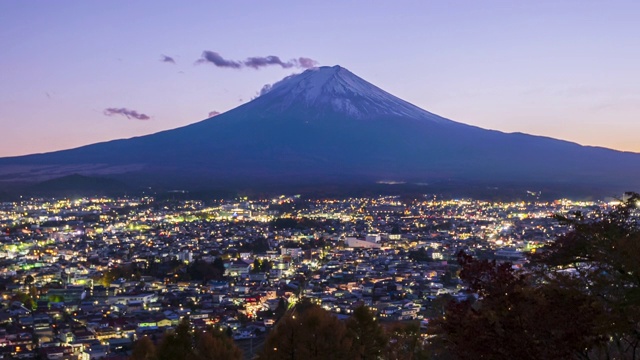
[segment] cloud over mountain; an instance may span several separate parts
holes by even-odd
[[[279,66],[284,69],[293,68],[298,68],[305,69],[314,67],[319,63],[316,61],[306,57],[300,57],[296,59],[292,59],[284,62],[279,56],[272,55],[266,56],[257,56],[249,57],[243,61],[226,59],[218,53],[213,51],[205,50],[202,54],[200,59],[196,60],[196,64],[200,64],[209,63],[215,65],[216,67],[238,69],[248,67],[258,70],[258,69],[270,66]]]

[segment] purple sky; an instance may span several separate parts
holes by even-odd
[[[310,58],[325,66],[338,64],[391,93],[441,116],[485,128],[542,135],[640,153],[640,1],[475,1],[418,0],[414,1],[225,1],[84,1],[48,0],[34,1],[4,0],[0,4],[0,157],[70,148],[96,142],[141,135],[186,125],[206,118],[210,113],[227,111],[253,98],[263,85],[274,82],[309,65]]]

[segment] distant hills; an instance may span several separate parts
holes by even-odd
[[[461,194],[465,187],[479,189],[489,194],[506,190],[524,194],[524,190],[566,191],[584,195],[615,195],[627,190],[637,190],[640,186],[640,154],[586,146],[555,139],[518,133],[506,133],[478,128],[449,120],[421,109],[386,92],[339,66],[312,69],[283,79],[259,97],[230,111],[191,125],[150,135],[95,144],[68,150],[0,159],[0,183],[22,184],[22,189],[48,187],[70,188],[92,186],[99,188],[175,189],[267,192],[303,189],[310,192],[344,188],[357,190],[413,188],[426,193],[458,185]],[[49,182],[33,187],[37,183],[61,177],[60,182]],[[90,182],[81,176],[108,179]]]

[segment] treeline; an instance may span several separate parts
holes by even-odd
[[[384,328],[377,318],[375,312],[363,306],[356,308],[352,316],[345,321],[340,320],[332,314],[318,306],[307,303],[302,303],[293,312],[286,314],[269,334],[262,350],[258,355],[258,359],[291,359],[317,360],[326,359],[417,359],[428,359],[426,350],[421,339],[419,324],[415,322],[405,323],[394,323]]]
[[[356,308],[353,315],[346,321],[339,320],[336,316],[318,306],[305,301],[297,306],[294,310],[284,315],[273,330],[268,335],[262,350],[257,353],[257,359],[302,359],[306,360],[343,359],[428,359],[421,337],[418,322],[394,323],[384,327],[380,324],[374,312],[363,306]],[[136,342],[130,360],[134,360],[241,359],[242,353],[232,340],[229,333],[221,328],[210,328],[205,331],[193,331],[190,327],[189,322],[185,317],[174,330],[166,334],[156,346],[149,338],[144,337]]]
[[[204,331],[193,331],[190,326],[188,319],[184,318],[179,324],[174,331],[167,333],[156,346],[150,338],[144,336],[135,343],[130,360],[217,360],[221,359],[236,360],[242,359],[242,353],[227,332],[220,328],[211,327]]]
[[[581,213],[557,218],[572,230],[530,257],[530,265],[523,269],[515,269],[511,264],[477,260],[463,253],[457,256],[462,267],[460,277],[469,290],[477,295],[479,299],[448,303],[444,316],[430,323],[430,342],[427,347],[432,350],[435,359],[634,359],[640,358],[640,234],[639,210],[640,198],[637,194],[627,194],[628,200],[610,211],[593,213],[589,217]]]
[[[225,271],[224,262],[221,257],[216,257],[213,262],[208,262],[202,259],[198,259],[188,264],[178,260],[172,260],[161,263],[150,261],[148,267],[138,267],[134,264],[128,264],[111,268],[103,273],[100,277],[93,279],[103,285],[107,286],[114,281],[121,278],[128,280],[140,280],[142,276],[151,276],[157,278],[161,278],[169,276],[176,281],[199,281],[220,280],[224,278]]]

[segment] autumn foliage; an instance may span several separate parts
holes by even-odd
[[[376,317],[374,311],[364,306],[357,307],[351,317],[344,321],[340,320],[329,312],[315,305],[307,304],[284,316],[275,328],[269,334],[264,347],[258,358],[273,360],[292,360],[301,359],[305,360],[336,359],[362,360],[387,359],[403,359],[412,360],[425,358],[420,356],[423,349],[423,344],[418,325],[414,323],[400,324],[393,324],[388,328],[383,327]]]
[[[518,270],[510,264],[476,260],[461,252],[458,257],[461,268],[460,277],[470,292],[477,294],[477,299],[449,303],[443,316],[430,324],[430,351],[433,358],[457,359],[636,359],[640,357],[640,260],[640,230],[637,207],[639,198],[637,194],[629,194],[628,200],[610,211],[596,212],[588,217],[580,213],[558,219],[570,227],[570,231],[531,257],[529,266]]]
[[[167,333],[156,347],[150,339],[144,337],[136,341],[130,360],[214,360],[219,359],[238,360],[242,359],[242,354],[240,350],[228,336],[224,332],[214,328],[210,328],[206,331],[192,332],[188,319],[184,318],[179,324],[174,331]]]

